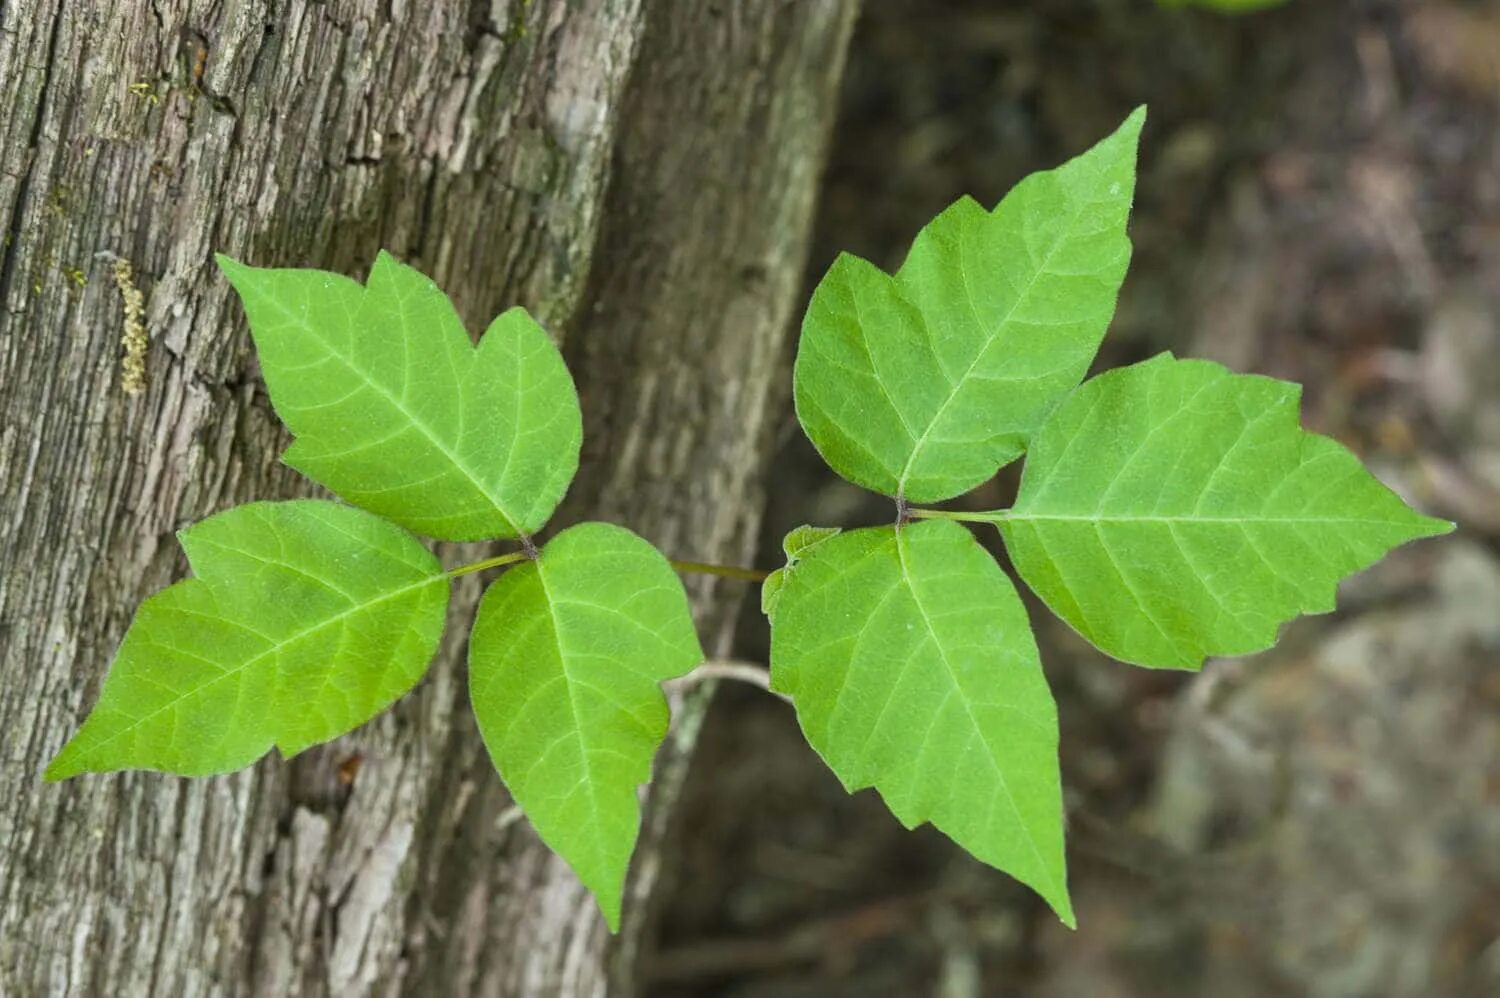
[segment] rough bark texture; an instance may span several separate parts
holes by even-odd
[[[241,314],[210,263],[215,250],[252,261],[358,273],[383,245],[447,287],[472,328],[509,303],[526,305],[564,341],[584,397],[586,462],[563,515],[623,521],[672,552],[703,559],[742,559],[753,545],[767,460],[768,402],[781,399],[782,356],[853,0],[673,3],[668,0],[279,0],[0,0],[0,540],[0,994],[589,994],[632,991],[634,955],[643,941],[661,835],[703,705],[683,702],[652,790],[624,936],[611,944],[591,901],[523,823],[506,820],[508,803],[466,715],[462,674],[463,627],[481,588],[471,577],[456,590],[451,630],[426,682],[390,714],[289,764],[273,757],[240,774],[198,782],[139,772],[42,786],[38,774],[89,707],[136,603],[184,570],[172,530],[241,501],[310,491],[275,459],[286,442],[258,380]],[[114,256],[131,262],[152,337],[144,395],[124,395],[119,378],[122,297],[111,276]],[[722,647],[739,589],[693,586],[707,648]]]

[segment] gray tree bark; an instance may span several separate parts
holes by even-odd
[[[632,992],[634,956],[646,938],[662,831],[702,713],[701,696],[680,704],[650,794],[622,937],[612,941],[578,882],[507,810],[509,802],[468,719],[460,661],[479,581],[460,580],[447,639],[426,681],[389,714],[289,763],[273,757],[242,773],[200,781],[134,772],[43,786],[39,773],[88,709],[136,604],[186,570],[171,532],[228,505],[312,491],[276,459],[287,442],[259,382],[242,316],[210,258],[220,250],[261,265],[315,266],[358,275],[383,245],[447,288],[473,329],[508,304],[524,304],[565,343],[586,412],[584,466],[562,515],[624,522],[676,555],[739,561],[751,552],[766,476],[772,414],[785,400],[784,342],[799,286],[812,201],[856,0],[428,0],[0,0],[0,732],[0,994],[408,994],[577,995]],[[127,395],[121,383],[122,294],[114,261],[127,260],[151,337],[144,393]],[[706,648],[722,648],[741,588],[691,585]],[[450,562],[482,548],[444,550]]]

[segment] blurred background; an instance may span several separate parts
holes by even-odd
[[[802,739],[789,707],[750,687],[720,690],[680,817],[646,990],[665,996],[1335,996],[1500,994],[1500,2],[1484,0],[1298,0],[1240,16],[1140,0],[1049,0],[1027,3],[868,0],[852,51],[807,288],[842,249],[894,270],[919,227],[964,192],[991,206],[1025,173],[1054,166],[1106,135],[1138,103],[1150,104],[1132,234],[1137,251],[1099,368],[1173,351],[1304,383],[1304,425],[1342,440],[1411,503],[1461,524],[1452,537],[1402,549],[1344,586],[1338,613],[1292,623],[1277,650],[1249,659],[1211,661],[1200,675],[1150,672],[1107,661],[1034,602],[1028,603],[1060,709],[1072,887],[1080,928],[1070,933],[1023,887],[972,860],[931,827],[905,832],[870,790],[849,798]],[[888,521],[889,504],[842,482],[823,467],[796,427],[789,401],[777,482],[762,544],[761,565],[780,564],[779,537],[802,521],[847,526]],[[765,621],[747,605],[738,655],[766,662]],[[978,509],[1008,505],[1018,476],[1015,466],[965,502]]]

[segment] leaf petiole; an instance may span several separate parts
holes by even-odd
[[[532,556],[525,550],[508,553],[457,567],[446,572],[447,577],[456,578],[464,575],[489,569],[509,565],[519,561],[526,560]]]
[[[728,578],[759,582],[765,581],[770,572],[757,569],[689,561],[669,560],[672,567],[679,572],[705,574]]]
[[[770,573],[764,570],[699,562],[671,560],[670,564],[676,571],[712,575],[755,582],[763,582]],[[457,567],[446,572],[447,577],[456,578],[464,575],[509,565],[534,557],[532,553],[523,550],[508,553]]]
[[[943,519],[965,522],[988,523],[1000,523],[1010,518],[1011,510],[975,511],[945,510],[918,508],[910,508],[906,511],[908,516],[915,519]]]

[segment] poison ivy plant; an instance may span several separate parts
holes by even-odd
[[[1042,417],[1086,372],[1108,325],[1131,253],[1126,227],[1134,188],[1134,162],[1145,111],[1139,108],[1109,139],[1059,169],[1031,175],[989,212],[968,197],[958,200],[923,229],[894,277],[852,255],[840,255],[815,290],[804,321],[794,378],[797,413],[811,441],[833,469],[857,485],[915,502],[941,501],[972,489],[1019,455]]]
[[[194,575],[145,600],[126,634],[91,714],[46,770],[48,780],[131,767],[202,776],[245,767],[274,746],[288,756],[352,730],[414,687],[441,638],[452,578],[504,568],[482,598],[467,645],[472,708],[495,767],[534,830],[576,870],[615,930],[640,821],[638,793],[670,723],[661,683],[687,675],[703,658],[678,570],[759,579],[772,633],[771,687],[791,698],[808,741],[850,791],[873,786],[905,825],[930,822],[975,856],[1033,887],[1070,926],[1056,712],[1023,607],[1010,580],[958,520],[997,525],[1020,575],[1053,610],[1107,654],[1142,665],[1196,670],[1207,656],[1244,654],[1268,647],[1288,618],[1333,609],[1336,583],[1405,541],[1453,529],[1410,510],[1338,443],[1300,429],[1297,386],[1166,355],[1081,382],[1109,322],[1131,252],[1127,229],[1143,109],[1097,146],[1060,168],[1024,179],[992,212],[962,198],[922,230],[896,274],[841,256],[816,288],[803,327],[794,376],[797,413],[811,441],[840,475],[897,500],[893,525],[853,530],[804,526],[785,538],[786,566],[773,572],[668,560],[626,528],[586,522],[535,543],[575,474],[582,433],[578,397],[558,351],[523,309],[504,312],[474,345],[447,299],[428,279],[381,253],[364,284],[318,271],[258,269],[218,258],[244,302],[273,405],[296,438],[282,458],[353,505],[314,500],[249,504],[214,515],[180,534]],[[1029,450],[1013,508],[973,513],[911,507],[965,493]],[[515,539],[520,549],[447,570],[409,530],[442,540]]]
[[[451,576],[528,561],[498,581],[483,602],[469,643],[477,718],[503,777],[539,833],[596,893],[611,928],[618,927],[621,887],[640,818],[634,796],[666,731],[666,705],[654,683],[686,672],[702,659],[683,588],[660,553],[622,528],[588,523],[564,531],[538,553],[529,536],[546,524],[576,470],[582,430],[578,396],[558,350],[524,309],[505,311],[474,346],[448,299],[426,277],[381,252],[365,285],[320,271],[251,268],[221,255],[218,263],[242,296],[274,408],[297,438],[282,459],[363,510],[330,502],[254,503],[219,514],[181,534],[196,576],[146,600],[127,634],[92,714],[44,774],[49,779],[133,766],[199,776],[242,768],[276,745],[287,756],[352,730],[411,689],[425,671],[442,633]],[[402,527],[442,539],[520,539],[525,550],[445,572],[432,553]]]
[[[1356,457],[1336,441],[1301,430],[1298,417],[1299,386],[1265,377],[1237,375],[1207,361],[1180,361],[1167,355],[1100,375],[1071,395],[1045,423],[1028,456],[1017,502],[997,521],[1020,574],[1054,611],[1107,654],[1139,665],[1197,669],[1207,655],[1243,655],[1271,647],[1281,624],[1298,614],[1331,612],[1338,580],[1373,563],[1398,543],[1449,531],[1451,524],[1416,514],[1365,470]]]
[[[796,570],[788,575],[773,617],[773,688],[792,696],[805,736],[850,791],[874,785],[897,816],[908,828],[929,820],[980,859],[1008,871],[1038,891],[1070,926],[1074,921],[1065,885],[1057,715],[1023,607],[1010,581],[968,530],[952,522],[932,521],[900,527],[867,528],[840,534],[804,553]]]
[[[534,532],[548,520],[576,470],[581,439],[581,416],[571,378],[557,349],[523,309],[511,309],[498,317],[474,347],[448,298],[427,278],[383,252],[375,260],[366,287],[339,275],[310,270],[256,269],[220,255],[218,263],[243,298],[273,407],[296,437],[282,460],[347,500],[430,537],[451,540],[510,538]]]
[[[899,499],[896,527],[846,533],[789,562],[762,599],[772,627],[772,686],[792,696],[804,734],[849,789],[874,785],[904,824],[928,820],[977,857],[1031,885],[1072,925],[1064,870],[1055,713],[1020,604],[998,568],[959,527],[907,521],[957,519],[998,524],[1019,572],[1049,606],[1102,650],[1129,663],[1197,669],[1207,655],[1245,654],[1273,644],[1278,626],[1297,613],[1331,611],[1336,583],[1404,541],[1448,531],[1453,525],[1414,514],[1337,443],[1299,429],[1296,386],[1164,357],[1079,384],[1109,321],[1130,252],[1126,232],[1143,111],[1137,110],[1114,135],[1060,169],[1023,180],[992,214],[961,200],[922,230],[894,278],[853,257],[840,257],[819,284],[805,320],[795,370],[797,411],[805,432],[833,469],[852,481]],[[1029,448],[1019,498],[1011,510],[958,513],[907,507],[964,493]]]
[[[376,516],[329,502],[308,500],[243,505],[207,519],[179,535],[195,575],[145,600],[127,633],[92,714],[47,768],[47,779],[125,768],[147,768],[193,775],[224,773],[246,766],[275,746],[287,757],[361,725],[413,687],[424,673],[442,632],[450,585],[435,557],[411,535]]]
[[[538,557],[508,571],[488,589],[478,609],[469,652],[470,697],[482,736],[499,773],[538,833],[567,859],[598,900],[612,930],[618,928],[624,879],[640,821],[636,787],[649,779],[652,757],[668,730],[668,708],[659,683],[686,674],[703,659],[683,588],[668,561],[645,541],[623,528],[590,522],[561,532],[541,550]]]

